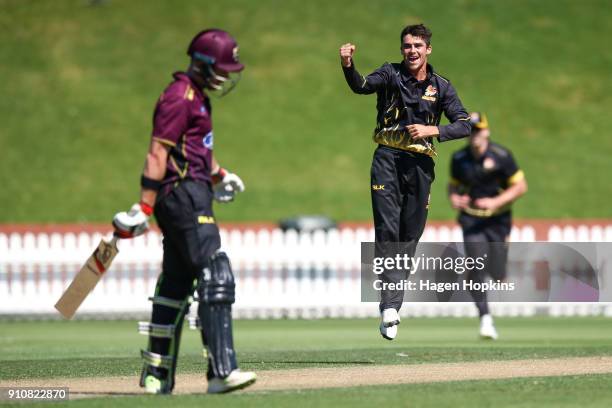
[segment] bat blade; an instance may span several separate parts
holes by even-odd
[[[101,240],[98,247],[87,260],[81,269],[74,278],[70,285],[63,294],[55,305],[55,307],[65,319],[71,319],[84,300],[95,287],[104,274],[110,266],[113,260],[118,253],[117,242],[117,237],[113,237],[110,241]]]

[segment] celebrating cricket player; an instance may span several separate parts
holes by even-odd
[[[399,63],[386,63],[364,78],[356,69],[354,59],[356,46],[350,43],[342,45],[340,49],[341,63],[345,78],[352,91],[358,94],[377,94],[377,124],[372,138],[378,146],[374,154],[371,170],[371,193],[377,246],[392,243],[405,243],[410,256],[414,255],[417,243],[423,233],[428,210],[431,184],[434,179],[435,138],[440,142],[467,137],[471,128],[468,115],[449,80],[437,74],[427,60],[432,51],[430,30],[423,24],[406,26],[400,34],[400,48],[403,61]],[[398,312],[403,302],[404,290],[382,290],[380,306],[381,317],[380,332],[385,339],[395,339],[400,318]],[[394,283],[407,276],[384,272],[382,276],[383,283]],[[451,123],[444,126],[439,125],[443,113]]]
[[[470,115],[473,126],[468,145],[453,154],[451,164],[451,177],[448,187],[448,197],[453,208],[459,210],[458,221],[462,228],[466,251],[470,256],[477,257],[486,254],[489,260],[489,266],[483,270],[472,269],[467,279],[482,283],[485,273],[498,280],[504,280],[506,273],[507,247],[506,242],[511,231],[512,223],[511,204],[527,191],[527,184],[523,171],[519,169],[509,149],[490,141],[490,132],[487,118],[483,113],[475,112]],[[471,293],[480,316],[480,336],[485,339],[498,339],[498,334],[489,311],[486,292],[473,290]]]
[[[153,302],[151,321],[139,323],[139,331],[149,336],[148,349],[141,352],[144,363],[140,384],[148,394],[169,394],[173,391],[179,345],[184,318],[189,308],[194,290],[197,291],[199,303],[198,313],[202,339],[208,358],[208,393],[218,393],[232,391],[252,384],[256,378],[255,373],[239,371],[233,343],[231,306],[234,302],[235,284],[230,262],[226,254],[220,251],[220,236],[212,208],[212,201],[228,202],[234,199],[235,194],[244,190],[244,184],[238,176],[220,167],[213,155],[212,109],[209,95],[215,93],[223,96],[235,86],[244,67],[239,61],[237,43],[231,35],[219,29],[209,29],[198,33],[189,45],[187,53],[192,59],[187,71],[174,73],[172,81],[159,98],[154,112],[152,137],[142,176],[140,201],[128,211],[116,214],[113,223],[117,234],[123,238],[132,238],[147,231],[149,217],[154,213],[163,235],[163,263],[154,296],[149,299]]]

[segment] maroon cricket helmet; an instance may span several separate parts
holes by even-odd
[[[227,32],[219,29],[206,29],[197,34],[193,39],[188,47],[187,54],[194,58],[205,62],[215,67],[227,72],[239,72],[244,69],[244,65],[239,62],[238,49],[238,45],[235,39]]]

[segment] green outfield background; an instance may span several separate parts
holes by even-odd
[[[256,320],[235,322],[235,339],[241,368],[259,371],[293,368],[359,366],[367,373],[368,367],[383,364],[412,364],[576,357],[612,355],[612,327],[607,319],[601,317],[555,318],[536,317],[532,318],[499,318],[496,322],[502,338],[496,342],[482,342],[477,339],[477,320],[467,318],[403,319],[399,337],[392,343],[384,341],[379,337],[376,319]],[[261,392],[222,396],[172,396],[172,405],[190,407],[214,406],[233,407],[372,407],[380,406],[417,407],[608,407],[612,392],[609,386],[612,374],[454,382],[431,384],[396,385],[292,391]],[[139,348],[145,346],[146,338],[137,334],[135,321],[13,322],[0,320],[0,332],[5,333],[0,339],[0,381],[27,379],[44,384],[44,378],[66,378],[66,386],[70,387],[70,377],[90,377],[93,383],[100,377],[124,375],[131,376],[135,385],[142,365],[138,352]],[[179,373],[201,373],[204,384],[205,370],[198,333],[186,328],[183,337],[178,368]],[[169,399],[143,396],[132,397],[116,395],[112,399],[94,398],[57,405],[62,406],[103,407],[168,406]]]
[[[247,67],[236,92],[214,103],[215,152],[223,165],[243,176],[248,189],[234,204],[217,208],[218,219],[229,221],[273,220],[300,213],[323,213],[340,220],[366,220],[370,219],[369,167],[374,145],[370,139],[375,117],[375,97],[355,96],[347,88],[339,66],[338,45],[349,41],[357,44],[356,64],[363,74],[399,57],[399,33],[405,24],[424,22],[434,31],[432,65],[453,82],[468,109],[488,112],[494,139],[511,148],[527,175],[531,192],[516,205],[516,214],[521,218],[612,217],[612,208],[606,198],[612,196],[611,172],[612,82],[609,78],[612,50],[608,43],[612,35],[612,9],[608,0],[523,0],[347,1],[260,0],[224,1],[98,1],[72,0],[50,1],[0,0],[0,182],[2,186],[0,222],[75,222],[108,221],[116,211],[128,208],[137,198],[139,178],[151,128],[151,115],[157,97],[170,80],[170,73],[187,67],[186,47],[193,34],[205,27],[221,27],[233,33],[240,43],[240,57]],[[454,216],[445,199],[449,155],[465,143],[461,141],[440,145],[430,219],[449,219]]]

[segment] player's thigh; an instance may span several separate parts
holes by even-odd
[[[184,299],[192,294],[194,289],[194,281],[195,277],[193,272],[189,265],[183,261],[183,257],[179,250],[168,240],[164,239],[163,248],[162,270],[158,280],[155,295],[166,297],[173,299]]]
[[[402,190],[402,207],[400,217],[400,239],[405,242],[417,242],[420,238],[424,230],[429,210],[430,200],[431,185],[434,179],[433,160],[427,156],[408,159],[411,163],[408,164],[403,171]]]
[[[483,258],[488,259],[490,255],[489,254],[489,244],[486,233],[482,230],[478,229],[471,229],[469,230],[463,230],[464,247],[467,258],[468,257],[476,259],[477,258]]]
[[[507,273],[508,245],[508,239],[510,231],[510,224],[503,222],[490,225],[486,230],[487,238],[490,243],[489,253],[490,258],[489,265],[490,263],[489,273],[492,278],[501,280],[505,278]]]
[[[212,254],[220,248],[220,237],[212,209],[212,191],[207,184],[191,182],[183,182],[166,197],[156,205],[156,215],[168,246],[176,249],[182,262],[191,272],[197,276]]]

